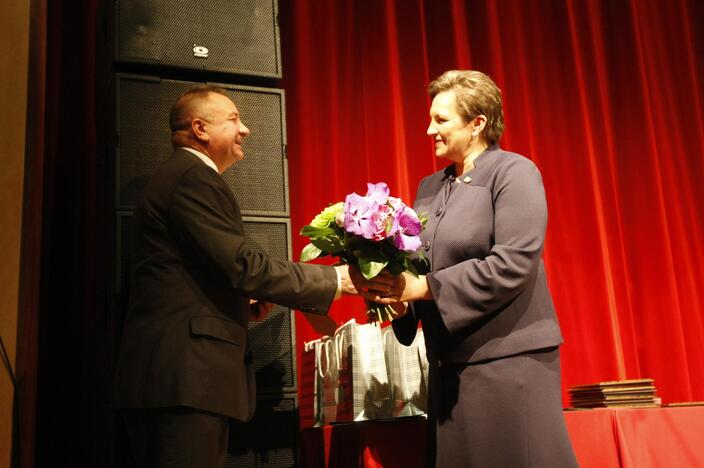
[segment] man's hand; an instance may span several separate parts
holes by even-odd
[[[260,322],[264,320],[274,307],[274,304],[263,302],[257,301],[259,300],[250,299],[250,315],[249,320],[255,322]]]
[[[394,283],[393,277],[389,275],[379,275],[367,281],[357,268],[346,265],[340,265],[335,267],[340,275],[342,294],[360,295],[366,298],[371,299],[378,296],[389,294]]]

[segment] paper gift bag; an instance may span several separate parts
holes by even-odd
[[[327,336],[321,338],[320,351],[318,355],[317,367],[318,371],[318,380],[320,389],[319,400],[320,401],[319,420],[320,425],[328,424],[337,421],[339,385],[338,358],[334,344],[334,340]]]
[[[389,383],[393,400],[392,416],[397,417],[425,414],[427,410],[427,386],[428,366],[422,329],[419,329],[414,340],[409,346],[405,346],[396,339],[392,327],[388,326],[382,332],[387,367],[389,375]]]
[[[317,339],[312,341],[304,343],[304,348],[301,361],[301,370],[299,399],[299,411],[302,427],[306,427],[319,426],[321,422],[321,406],[322,380],[319,372],[322,339]]]
[[[353,318],[335,331],[335,347],[337,352],[339,376],[339,397],[337,411],[337,421],[357,421],[390,417],[392,401],[389,386],[381,333],[381,329],[373,324],[357,324]]]

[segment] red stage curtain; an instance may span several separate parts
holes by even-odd
[[[475,68],[491,75],[503,91],[507,129],[501,145],[535,160],[543,174],[550,214],[544,259],[565,339],[563,350],[563,385],[624,378],[653,377],[664,401],[704,400],[704,131],[704,4],[696,0],[603,0],[477,0],[281,0],[280,5],[287,110],[292,221],[295,257],[305,243],[295,233],[328,203],[342,200],[346,192],[365,192],[367,182],[387,181],[393,192],[412,202],[419,179],[446,164],[433,157],[430,139],[425,135],[429,102],[425,90],[430,80],[449,68]],[[352,298],[334,306],[331,317],[342,322],[352,312],[361,320],[362,303]],[[297,339],[299,346],[316,335],[299,316]]]

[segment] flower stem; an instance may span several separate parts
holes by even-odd
[[[371,304],[367,312],[368,323],[376,323],[380,324],[388,321],[392,321],[396,316],[395,311],[391,305]]]

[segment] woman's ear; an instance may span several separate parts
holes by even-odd
[[[473,136],[478,136],[484,129],[486,125],[487,119],[485,115],[479,114],[481,115],[476,116],[471,123]]]

